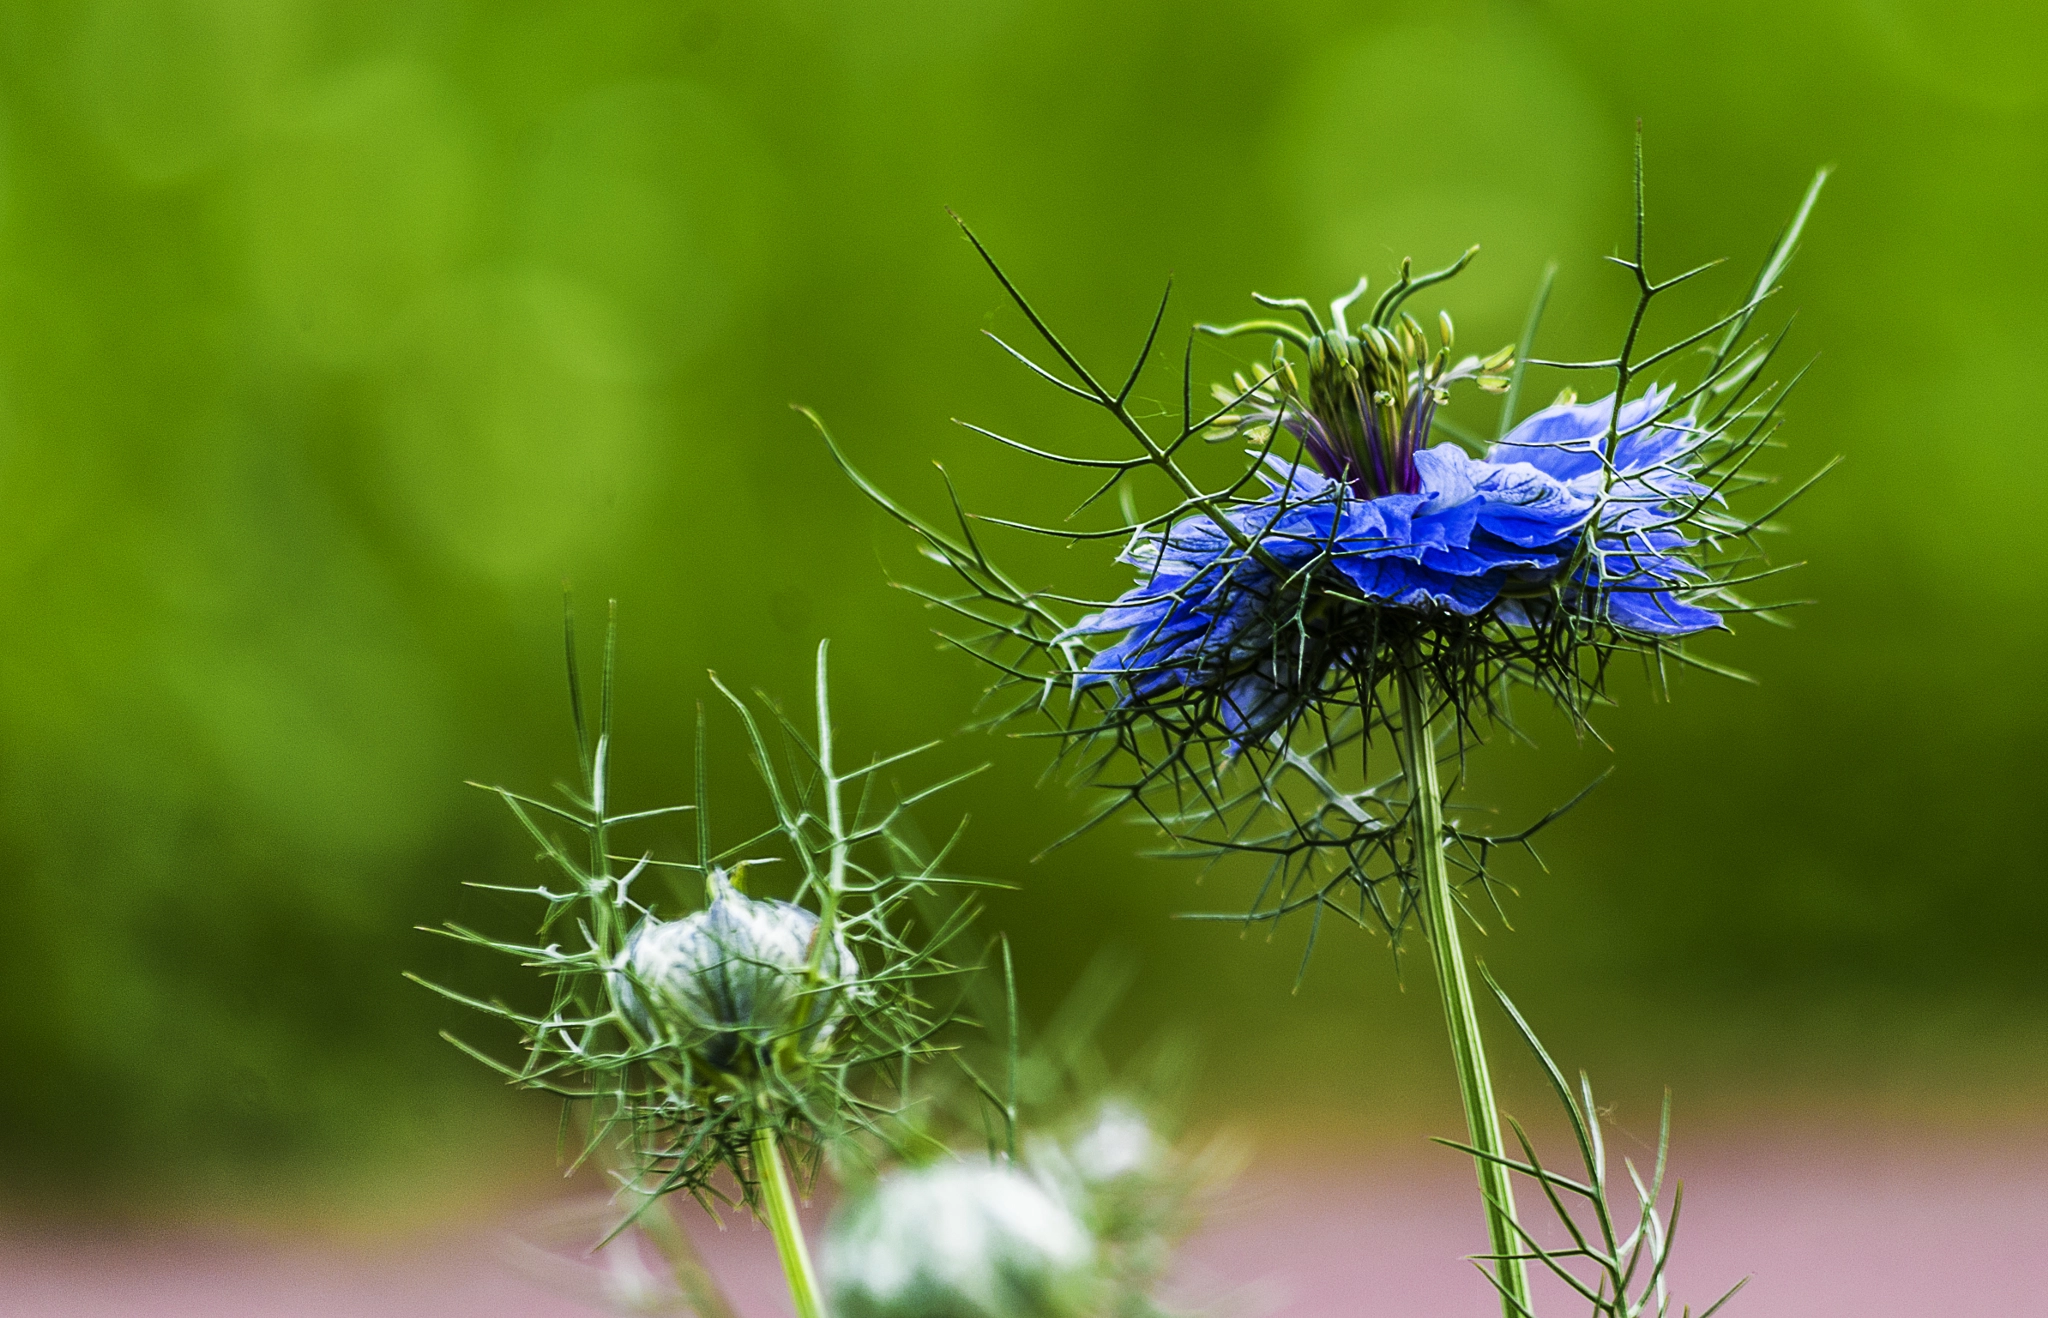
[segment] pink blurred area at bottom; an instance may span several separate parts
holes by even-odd
[[[1687,1192],[1671,1280],[1674,1298],[1699,1310],[1744,1274],[1752,1281],[1723,1313],[1748,1318],[1863,1318],[1960,1312],[2019,1314],[2048,1311],[2037,1275],[2048,1262],[2048,1134],[1811,1133],[1699,1136],[1678,1152]],[[507,1260],[504,1232],[471,1228],[337,1243],[176,1228],[102,1236],[42,1232],[13,1223],[0,1234],[0,1314],[10,1318],[415,1318],[574,1318],[603,1311],[550,1289]],[[1251,1318],[1294,1318],[1341,1313],[1373,1318],[1484,1317],[1498,1311],[1487,1286],[1459,1256],[1481,1247],[1481,1228],[1467,1167],[1448,1152],[1368,1160],[1343,1155],[1270,1157],[1223,1196],[1204,1229],[1187,1244],[1169,1296],[1183,1307]],[[741,1219],[721,1231],[705,1223],[697,1236],[745,1318],[788,1315],[768,1232]],[[1583,1313],[1585,1304],[1556,1289],[1538,1293],[1544,1315]]]

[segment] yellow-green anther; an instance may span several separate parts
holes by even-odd
[[[1443,346],[1447,351],[1454,344],[1455,336],[1452,318],[1448,312],[1440,310],[1439,315],[1439,321]]]

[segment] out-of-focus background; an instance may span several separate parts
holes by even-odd
[[[553,1172],[552,1106],[509,1093],[435,1037],[460,1015],[399,976],[407,969],[488,994],[517,973],[412,930],[452,916],[516,933],[520,913],[459,886],[535,879],[529,845],[472,778],[541,790],[572,768],[559,639],[565,581],[589,618],[622,600],[618,792],[642,806],[683,800],[704,671],[798,698],[817,639],[832,638],[846,745],[889,751],[965,724],[986,674],[932,642],[933,617],[885,581],[921,571],[904,535],[860,499],[789,402],[817,407],[867,474],[927,510],[944,507],[937,458],[973,508],[1048,510],[1075,489],[951,424],[957,416],[1052,445],[1107,442],[1095,416],[1029,377],[979,333],[1024,330],[944,210],[964,216],[1087,358],[1119,369],[1171,274],[1170,359],[1190,322],[1244,316],[1251,290],[1326,299],[1357,277],[1485,248],[1440,300],[1481,350],[1513,338],[1545,261],[1561,263],[1543,351],[1601,351],[1625,315],[1629,140],[1643,119],[1654,269],[1734,258],[1712,297],[1731,300],[1819,164],[1838,166],[1781,302],[1798,316],[1787,360],[1819,359],[1793,402],[1781,472],[1848,460],[1790,515],[1796,628],[1749,625],[1702,648],[1760,683],[1619,674],[1598,745],[1536,716],[1536,746],[1481,750],[1470,794],[1518,824],[1614,765],[1614,777],[1552,832],[1484,953],[1568,1063],[1588,1065],[1630,1120],[1651,1128],[1659,1085],[1676,1087],[1681,1137],[1866,1120],[1892,1130],[2032,1129],[2048,1068],[2042,658],[2048,633],[2037,374],[2047,346],[2048,22],[2019,4],[1970,18],[1937,3],[1248,6],[1218,4],[372,3],[82,0],[12,7],[0,30],[0,831],[8,952],[0,961],[0,1191],[12,1221],[95,1223],[124,1215],[352,1223],[394,1211],[445,1217],[536,1192]],[[1090,802],[1040,778],[1044,744],[967,735],[932,753],[931,768],[994,767],[923,812],[935,836],[972,814],[958,866],[1015,884],[988,919],[1013,934],[1028,1004],[1043,1012],[1104,948],[1138,965],[1109,1046],[1190,1029],[1206,1057],[1198,1118],[1235,1121],[1281,1151],[1317,1140],[1368,1154],[1460,1127],[1432,993],[1374,937],[1328,927],[1296,992],[1304,926],[1266,938],[1168,917],[1248,902],[1253,877],[1133,859],[1144,835],[1114,828],[1030,863]],[[760,814],[734,725],[711,712],[711,764],[732,838]],[[1013,546],[1025,576],[1117,589],[1104,547]],[[1246,350],[1196,345],[1197,378],[1226,377]],[[1504,1088],[1540,1103],[1529,1068],[1507,1060]],[[1163,370],[1140,387],[1162,409],[1176,386]]]

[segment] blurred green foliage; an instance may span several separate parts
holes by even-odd
[[[1097,422],[1005,361],[976,331],[1016,322],[941,208],[960,210],[1086,353],[1126,360],[1166,274],[1179,281],[1169,327],[1245,314],[1249,290],[1328,297],[1356,277],[1486,244],[1479,265],[1445,292],[1466,345],[1510,340],[1545,259],[1563,262],[1546,350],[1606,347],[1627,291],[1600,256],[1624,237],[1630,125],[1647,122],[1653,261],[1754,260],[1818,163],[1840,166],[1790,283],[1800,349],[1826,353],[1795,401],[1785,471],[1850,459],[1795,515],[1800,627],[1710,644],[1762,686],[1685,678],[1668,705],[1628,677],[1599,747],[1537,722],[1546,746],[1483,752],[1473,794],[1527,818],[1615,761],[1617,777],[1555,832],[1492,959],[1566,1055],[1616,1055],[1646,1073],[1763,1087],[1847,1076],[1966,1087],[1935,1055],[2040,1037],[2044,783],[2043,447],[2034,413],[2048,256],[2048,23],[2019,4],[1969,20],[1929,1],[1241,6],[1216,3],[320,3],[315,0],[76,0],[9,6],[0,30],[0,423],[0,838],[10,950],[0,961],[0,1154],[15,1168],[153,1176],[265,1160],[360,1157],[460,1127],[490,1083],[432,1036],[451,1015],[397,972],[488,988],[498,972],[408,928],[516,918],[457,884],[535,875],[517,830],[465,776],[539,789],[573,765],[559,675],[559,591],[625,601],[618,783],[637,805],[682,800],[702,671],[799,694],[816,637],[833,636],[847,743],[886,751],[963,724],[982,677],[884,577],[918,567],[785,403],[816,405],[875,479],[935,507],[939,457],[973,506],[1057,501],[1047,474],[948,425],[952,416],[1061,440]],[[1130,1026],[1205,1021],[1219,1102],[1447,1100],[1427,994],[1401,994],[1382,945],[1328,930],[1302,993],[1289,997],[1303,929],[1267,944],[1165,916],[1245,900],[1245,879],[1132,860],[1140,836],[1114,829],[1028,865],[1084,804],[1036,782],[1042,746],[965,738],[942,755],[997,763],[952,803],[975,816],[962,866],[1022,885],[996,905],[1037,1001],[1050,1002],[1103,944],[1142,958]],[[735,730],[713,718],[714,767],[733,838],[755,812]],[[1117,585],[1098,548],[1024,547],[1032,571]],[[1236,357],[1202,346],[1197,372],[1225,376]]]

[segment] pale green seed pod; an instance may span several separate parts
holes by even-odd
[[[834,1215],[821,1258],[835,1318],[1076,1318],[1097,1311],[1103,1295],[1095,1242],[1075,1211],[1039,1181],[1012,1166],[949,1161],[892,1174]]]
[[[737,891],[722,870],[712,874],[713,899],[706,909],[670,922],[648,918],[632,933],[612,982],[622,1013],[651,1041],[683,1047],[709,1066],[726,1071],[758,1059],[758,1050],[795,1037],[809,1048],[824,1043],[847,1013],[847,991],[814,992],[808,975],[819,916],[790,902],[752,899]],[[843,942],[835,937],[835,954],[824,957],[820,973],[841,985],[858,977],[859,963]]]

